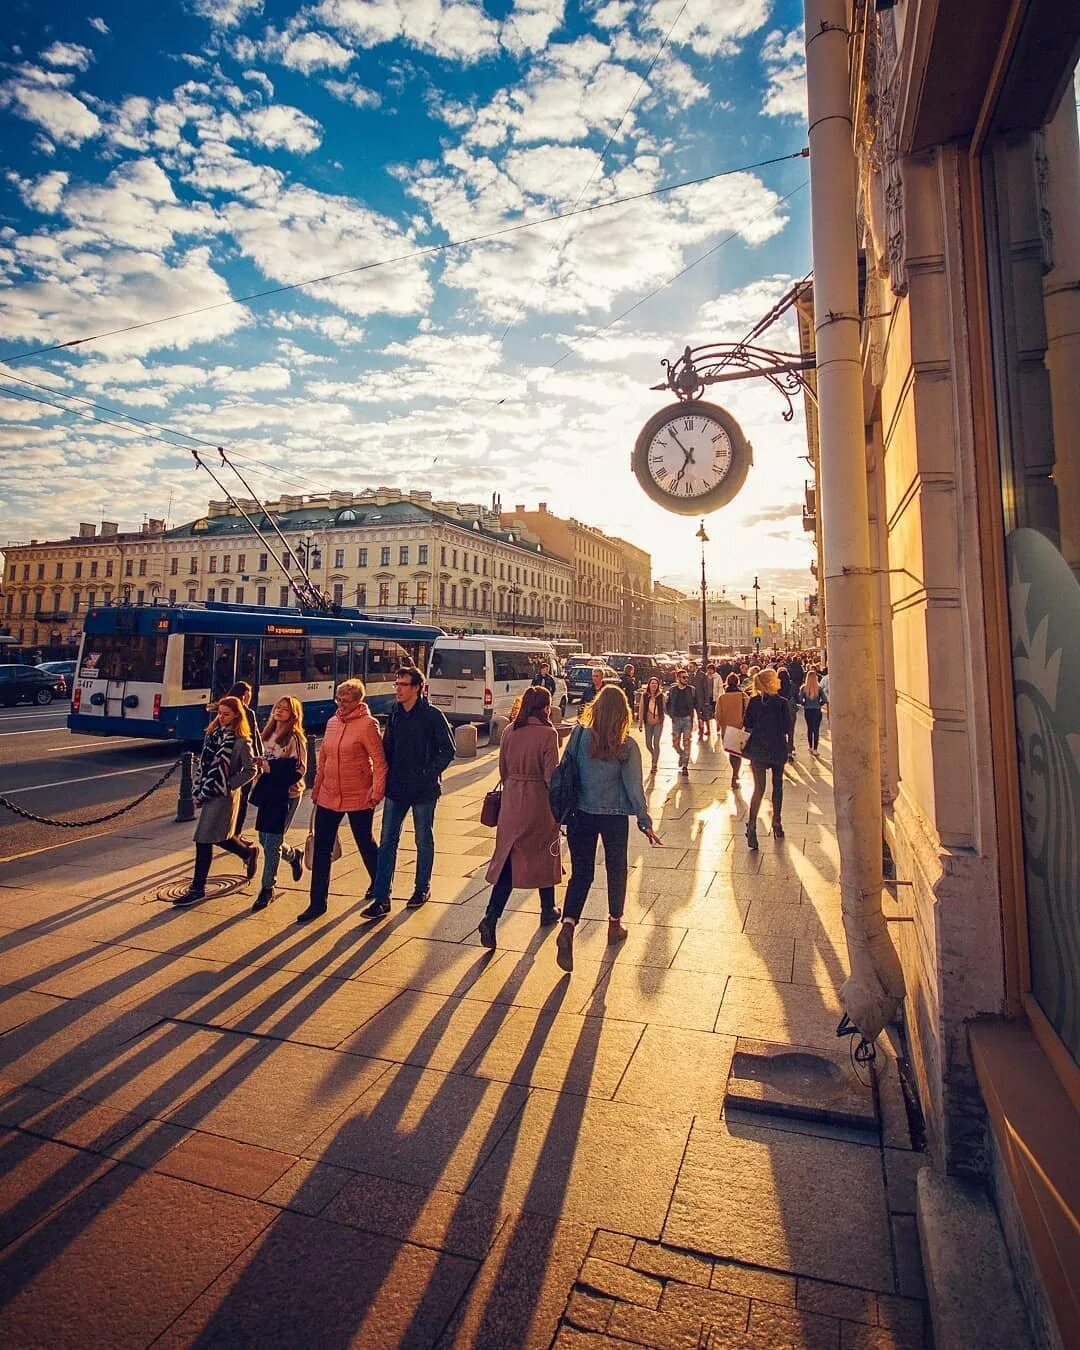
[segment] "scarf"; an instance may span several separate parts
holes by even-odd
[[[195,775],[192,795],[199,806],[212,799],[226,796],[228,792],[228,782],[231,760],[236,741],[236,733],[220,727],[206,734]]]

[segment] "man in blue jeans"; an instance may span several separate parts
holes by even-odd
[[[680,772],[688,777],[692,733],[693,715],[696,705],[696,696],[689,683],[689,672],[681,667],[676,673],[676,684],[667,692],[667,710],[670,717],[674,745],[678,755]]]
[[[445,716],[431,705],[422,694],[422,674],[414,668],[399,669],[395,679],[396,704],[392,709],[383,741],[387,773],[377,868],[369,905],[361,911],[363,918],[381,918],[390,912],[390,898],[401,828],[411,808],[417,847],[415,887],[406,907],[416,909],[430,899],[430,883],[434,860],[433,824],[437,800],[441,793],[441,774],[455,758],[454,740]]]

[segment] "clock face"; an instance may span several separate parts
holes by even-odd
[[[633,458],[633,469],[647,495],[672,512],[691,515],[709,511],[727,503],[741,487],[751,461],[750,448],[737,422],[723,408],[697,400],[671,405],[653,416],[638,435]]]

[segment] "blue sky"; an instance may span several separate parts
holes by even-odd
[[[305,5],[229,0],[75,6],[17,0],[9,14],[0,89],[6,174],[0,185],[0,355],[5,356],[565,211],[797,151],[806,142],[799,3],[785,0],[333,0]],[[809,265],[807,163],[796,160],[257,301],[225,307],[0,367],[49,387],[44,399],[76,394],[244,452],[262,493],[390,484],[462,499],[548,504],[650,547],[656,576],[689,582],[694,574],[693,526],[648,503],[628,471],[635,431],[665,399],[647,388],[686,343],[738,337]],[[62,536],[101,513],[127,527],[170,507],[174,523],[201,512],[215,489],[183,450],[14,397],[0,379],[1,513],[6,538]],[[806,593],[809,546],[800,524],[802,425],[782,423],[779,398],[757,381],[724,390],[755,448],[756,464],[740,497],[710,519],[710,574],[736,594],[756,571],[780,595]],[[661,291],[620,321],[618,315],[658,286]]]

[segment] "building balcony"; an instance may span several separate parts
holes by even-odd
[[[71,616],[69,611],[57,610],[34,610],[32,617],[35,622],[66,622]]]
[[[817,518],[816,513],[808,511],[804,505],[802,513],[802,521],[804,531],[809,533],[816,534],[817,526]]]

